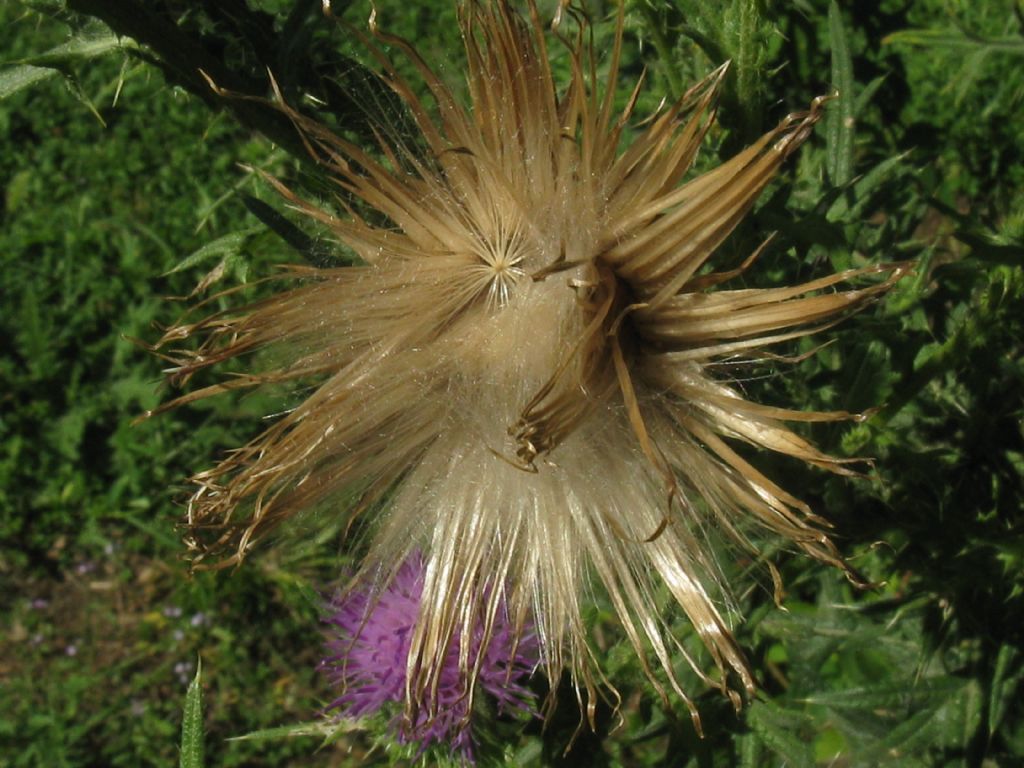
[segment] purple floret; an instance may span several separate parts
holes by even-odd
[[[414,625],[418,615],[423,585],[423,559],[416,554],[404,563],[393,580],[378,597],[372,590],[353,590],[334,599],[329,606],[326,650],[328,654],[321,666],[334,686],[341,688],[341,695],[327,707],[354,718],[376,713],[389,702],[402,703],[406,696],[406,667]],[[523,684],[536,667],[539,653],[537,639],[530,627],[526,627],[516,642],[515,626],[503,604],[495,620],[490,642],[484,650],[475,689],[494,697],[501,712],[518,710],[537,715],[535,695]],[[435,742],[446,743],[472,761],[473,745],[469,724],[471,702],[467,692],[468,679],[458,663],[462,638],[457,635],[450,647],[441,673],[435,700],[418,702],[415,724],[398,717],[394,724],[400,742],[418,741],[423,747]],[[471,667],[481,654],[482,628],[474,630],[469,660]]]

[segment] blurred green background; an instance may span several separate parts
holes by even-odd
[[[1024,766],[1024,570],[1024,41],[1021,3],[912,0],[833,5],[819,0],[629,0],[623,98],[645,67],[649,77],[639,114],[674,96],[727,58],[733,62],[719,117],[699,164],[706,168],[821,94],[840,89],[823,124],[722,252],[719,263],[736,263],[770,230],[781,235],[748,279],[772,285],[863,264],[912,259],[916,270],[883,301],[795,352],[812,352],[803,362],[755,369],[745,387],[760,400],[809,408],[878,409],[867,422],[825,426],[811,434],[829,452],[876,459],[865,478],[849,481],[759,455],[759,465],[835,523],[838,545],[878,588],[858,593],[834,571],[765,545],[786,580],[785,612],[775,607],[760,564],[731,563],[747,620],[736,628],[762,688],[740,715],[683,669],[702,714],[707,738],[698,740],[680,703],[663,708],[604,605],[592,606],[595,644],[623,698],[619,713],[601,708],[598,733],[584,735],[562,756],[579,716],[567,695],[548,728],[479,714],[482,765],[726,766]],[[298,522],[232,572],[189,574],[179,538],[186,477],[259,429],[261,417],[289,395],[216,400],[134,423],[166,397],[159,360],[142,349],[180,316],[198,282],[224,287],[270,275],[274,264],[327,255],[321,233],[296,220],[247,167],[266,170],[316,198],[324,182],[274,115],[211,96],[189,65],[201,57],[218,82],[266,96],[268,66],[295,104],[365,141],[369,125],[397,108],[362,66],[370,61],[352,31],[323,17],[319,2],[12,0],[0,5],[0,506],[0,766],[161,766],[178,764],[184,692],[202,656],[206,761],[211,766],[402,764],[412,753],[392,748],[376,722],[325,745],[316,733],[227,742],[227,738],[313,720],[332,695],[313,670],[320,653],[319,604],[346,562],[343,537],[326,512]],[[380,1],[381,26],[407,37],[454,84],[461,78],[453,3]],[[615,3],[588,2],[599,52],[607,49]],[[364,30],[368,2],[335,3],[334,15]],[[689,626],[677,619],[677,637],[700,656]]]

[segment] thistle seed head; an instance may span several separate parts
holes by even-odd
[[[261,535],[297,512],[360,491],[361,502],[335,511],[352,517],[386,499],[367,527],[369,542],[361,576],[377,575],[381,591],[417,551],[423,558],[421,603],[404,662],[409,722],[445,676],[454,642],[482,628],[484,645],[503,610],[514,635],[534,627],[544,670],[552,682],[567,668],[592,714],[599,674],[582,613],[593,583],[601,585],[658,691],[654,665],[697,717],[672,668],[683,648],[668,630],[657,596],[666,589],[707,646],[721,674],[703,678],[738,702],[755,684],[723,613],[728,597],[710,540],[723,537],[742,551],[755,552],[752,531],[781,537],[818,560],[850,571],[808,507],[758,470],[734,446],[742,442],[844,475],[848,462],[823,454],[785,423],[846,419],[847,413],[811,413],[751,402],[721,371],[721,364],[763,355],[765,348],[824,329],[889,289],[903,268],[886,265],[839,272],[796,285],[756,289],[731,287],[757,254],[737,269],[715,269],[713,255],[822,115],[822,100],[784,120],[748,148],[701,176],[688,173],[714,115],[724,66],[645,120],[634,115],[640,83],[621,112],[614,109],[623,34],[622,10],[602,81],[584,31],[547,33],[532,2],[525,19],[500,0],[462,3],[461,26],[468,64],[468,103],[461,103],[406,42],[373,28],[377,39],[410,58],[431,94],[430,109],[373,43],[384,77],[406,106],[419,132],[416,143],[382,135],[375,153],[280,104],[347,198],[360,201],[339,217],[274,182],[287,198],[361,258],[358,265],[327,269],[289,267],[293,287],[257,304],[171,329],[165,342],[199,336],[199,349],[175,354],[174,379],[265,347],[277,348],[279,364],[185,395],[171,406],[229,389],[284,382],[315,384],[309,396],[253,440],[198,476],[187,518],[199,562],[237,563]],[[555,82],[548,46],[562,46],[570,58],[570,78]],[[480,672],[465,654],[459,658],[469,676]]]

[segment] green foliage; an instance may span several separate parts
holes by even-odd
[[[764,107],[768,91],[769,61],[778,48],[778,31],[771,22],[766,0],[733,0],[715,5],[695,0],[641,0],[635,4],[645,20],[640,33],[649,36],[659,54],[659,66],[667,75],[672,95],[680,96],[693,81],[702,59],[717,65],[729,60],[730,70],[722,100],[724,107],[721,117],[723,124],[732,129],[733,137],[729,144],[732,149],[737,149],[760,134],[766,125]]]
[[[204,768],[205,763],[204,754],[204,735],[202,705],[202,672],[201,661],[196,664],[196,672],[187,690],[182,720],[180,768]]]
[[[852,175],[854,127],[854,82],[852,58],[838,5],[832,0],[828,8],[829,39],[831,54],[831,70],[832,82],[836,89],[836,103],[826,116],[826,138],[829,151],[827,167],[831,181],[839,187],[848,184]]]
[[[716,129],[700,162],[710,163],[814,98],[838,92],[818,133],[723,251],[723,259],[742,260],[769,230],[780,233],[749,280],[779,283],[814,274],[825,261],[838,269],[888,261],[912,261],[915,270],[880,304],[796,351],[801,362],[767,361],[743,383],[765,401],[868,412],[864,421],[816,428],[810,436],[832,453],[875,458],[861,479],[831,478],[759,455],[757,461],[835,523],[841,547],[875,588],[860,592],[802,557],[781,558],[785,611],[774,607],[769,587],[739,595],[740,634],[761,688],[739,715],[688,668],[678,670],[701,713],[705,737],[699,739],[681,701],[658,699],[599,597],[591,610],[596,649],[623,696],[619,710],[599,706],[596,733],[576,733],[579,717],[568,681],[559,681],[560,703],[547,727],[482,713],[481,763],[526,766],[1014,765],[1024,753],[1024,430],[1024,76],[1019,3],[881,3],[637,0],[628,3],[626,73],[650,72],[642,106],[679,93],[728,57],[734,62]],[[318,197],[328,191],[297,141],[268,114],[213,95],[180,58],[142,35],[158,21],[218,67],[218,85],[266,95],[269,66],[289,99],[363,142],[374,128],[403,131],[403,112],[371,73],[352,34],[322,17],[315,2],[154,3],[137,42],[67,8],[90,9],[114,25],[129,2],[83,2],[0,5],[0,179],[3,183],[0,392],[0,683],[0,754],[14,766],[181,765],[204,744],[209,766],[401,764],[416,758],[416,748],[392,744],[384,717],[362,723],[309,721],[332,695],[316,675],[318,594],[341,570],[339,526],[296,526],[235,574],[185,574],[176,529],[183,478],[258,429],[265,401],[232,398],[135,423],[161,401],[159,362],[127,339],[151,341],[184,310],[163,299],[270,275],[275,262],[340,258],[239,164],[267,171]],[[457,59],[452,5],[438,0],[414,7],[380,1],[380,23],[414,41],[428,61]],[[685,621],[667,613],[679,641],[700,664],[708,659]],[[205,726],[177,731],[185,687],[185,722],[200,722],[198,655],[204,659]],[[334,12],[361,29],[369,4],[334,2]],[[721,553],[739,584],[764,568]],[[600,41],[612,3],[588,2]]]
[[[26,57],[0,71],[0,100],[5,99],[44,80],[63,74],[68,88],[102,123],[102,118],[82,88],[76,75],[77,68],[90,60],[130,49],[133,45],[133,40],[123,41],[102,25],[88,24],[74,34],[69,41],[56,46],[43,53]]]

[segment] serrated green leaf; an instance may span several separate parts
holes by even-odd
[[[204,768],[204,741],[202,707],[201,664],[201,658],[197,664],[196,673],[188,688],[185,701],[182,724],[181,750],[179,768]]]

